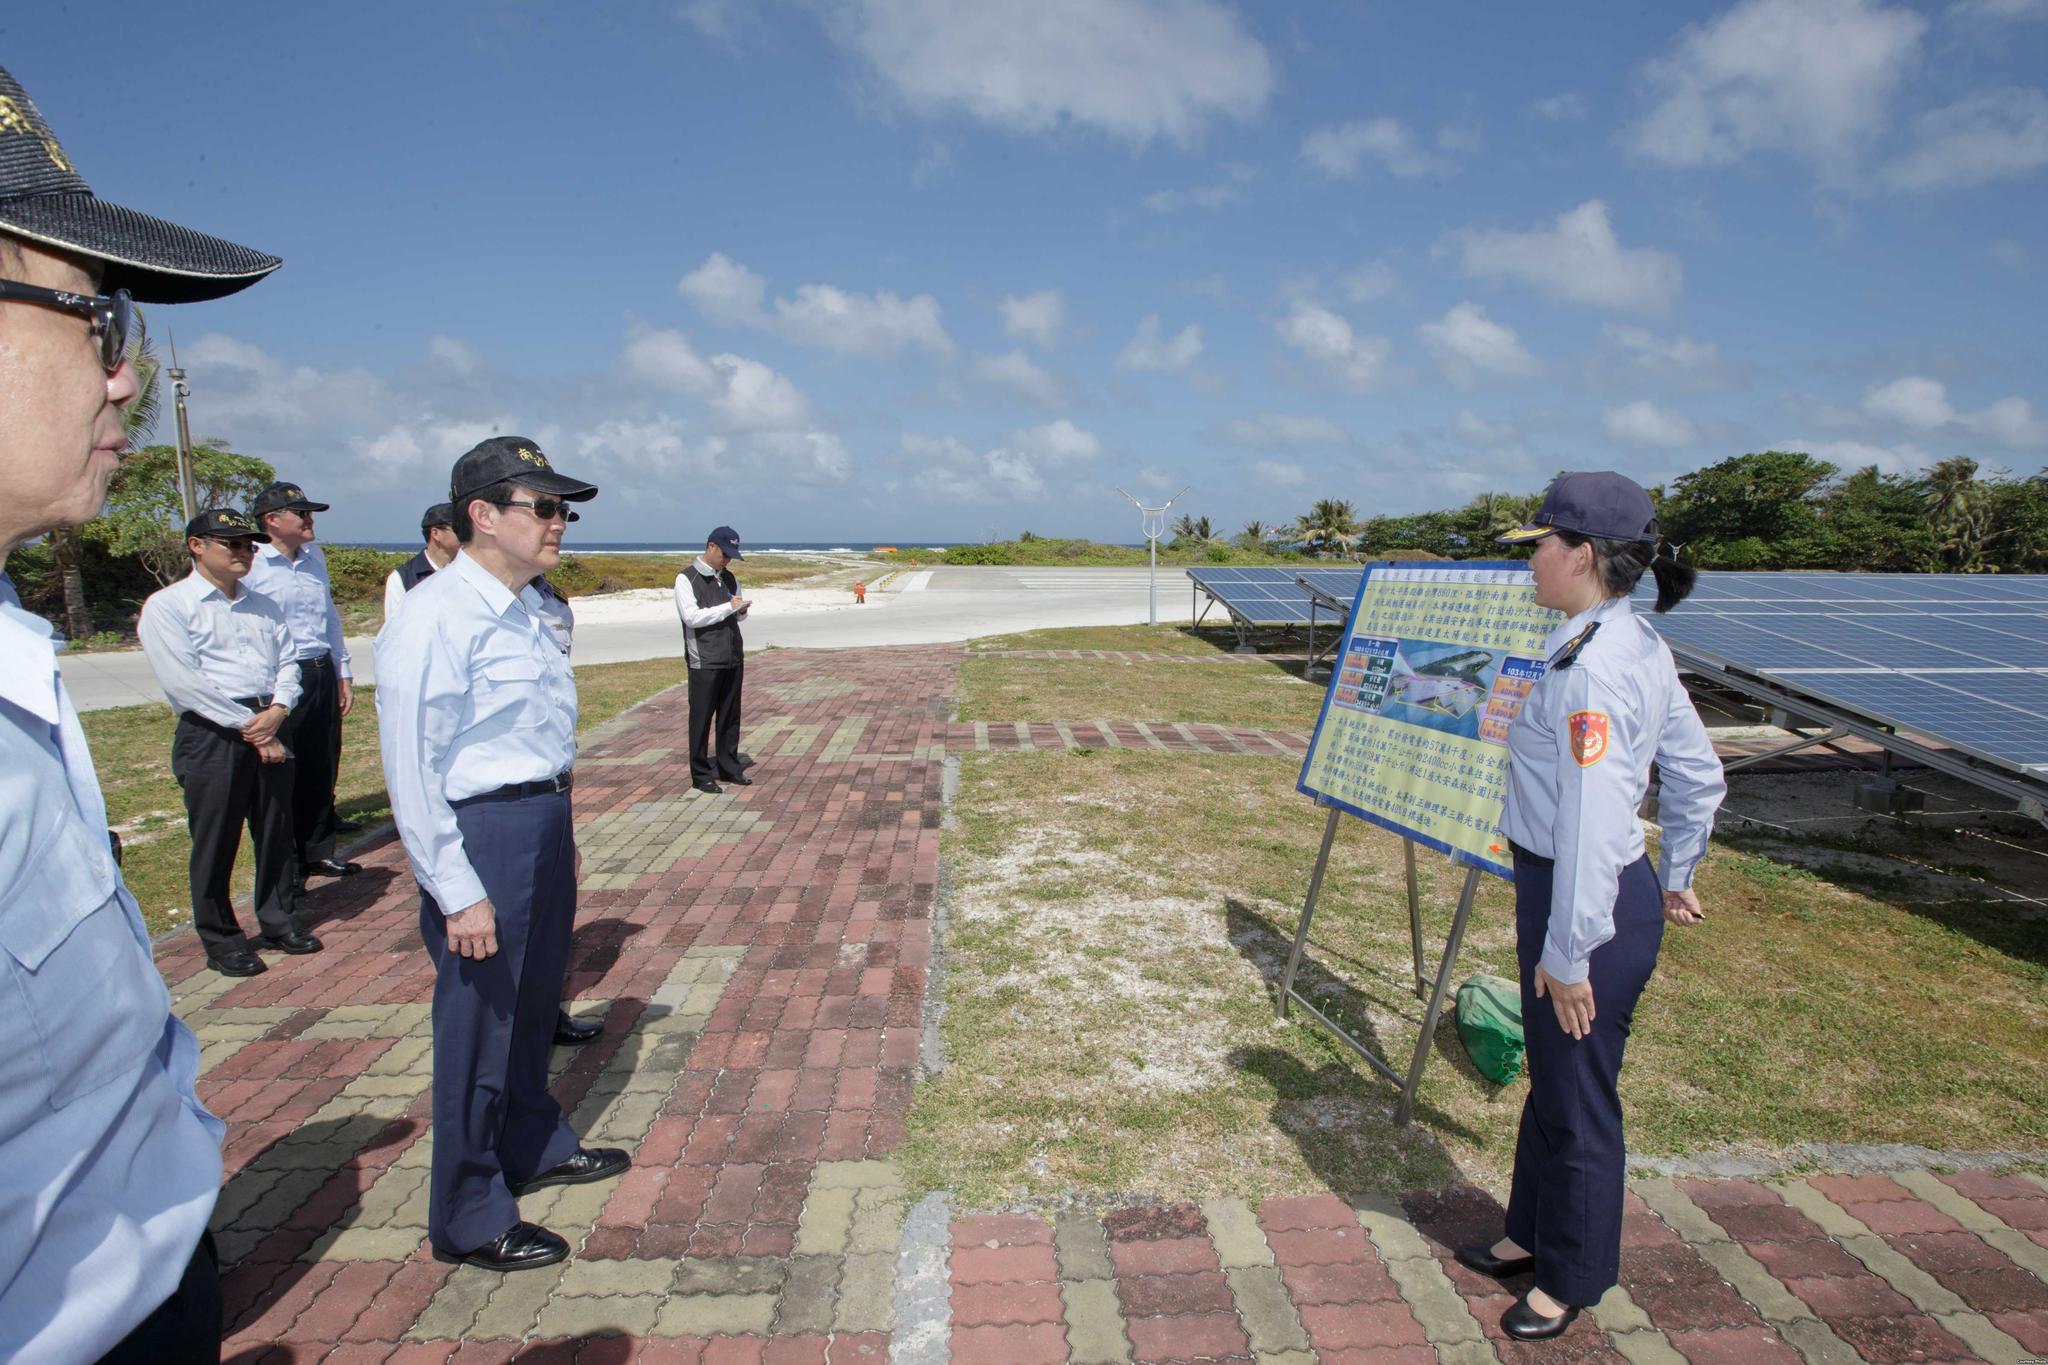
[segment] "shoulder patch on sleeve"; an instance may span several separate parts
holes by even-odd
[[[1582,710],[1570,714],[1567,721],[1573,756],[1580,767],[1590,767],[1605,757],[1609,749],[1610,719],[1606,712]]]
[[[1575,662],[1580,652],[1592,639],[1602,624],[1596,620],[1591,622],[1578,634],[1564,644],[1548,663],[1551,670],[1567,669]]]

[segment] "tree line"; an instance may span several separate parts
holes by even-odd
[[[1801,452],[1768,451],[1731,457],[1650,489],[1665,543],[1687,562],[1707,570],[1825,570],[1879,572],[2048,572],[2048,470],[2024,478],[1985,468],[1969,457],[1951,457],[1916,475],[1889,474],[1869,465],[1844,475],[1836,465]],[[1324,498],[1288,524],[1249,522],[1234,536],[1217,535],[1207,517],[1181,516],[1172,527],[1177,548],[1222,544],[1357,560],[1392,558],[1474,559],[1495,556],[1494,537],[1531,519],[1542,500],[1540,492],[1485,493],[1458,507],[1403,515],[1361,515],[1351,499]]]

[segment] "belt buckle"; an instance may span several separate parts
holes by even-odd
[[[569,791],[572,785],[571,770],[566,769],[546,780],[551,791],[558,794]]]

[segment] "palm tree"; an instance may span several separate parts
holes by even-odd
[[[1184,513],[1172,525],[1175,543],[1182,545],[1205,544],[1214,539],[1211,520],[1206,516],[1198,518]]]
[[[127,356],[135,370],[139,389],[137,396],[122,412],[127,448],[133,450],[146,443],[161,413],[161,361],[148,334],[144,309],[136,307],[133,335],[129,338]],[[93,621],[81,573],[82,541],[77,527],[63,527],[52,534],[53,561],[62,585],[68,635],[74,641],[93,635]]]
[[[1309,547],[1319,555],[1349,550],[1357,544],[1359,530],[1354,506],[1348,499],[1317,499],[1309,512],[1297,519],[1294,533]]]
[[[1978,464],[1968,457],[1958,456],[1939,462],[1927,472],[1923,502],[1942,551],[1957,572],[1980,572],[1984,566],[1986,547],[1986,510],[1983,496],[1987,485],[1976,478]]]
[[[1246,523],[1237,537],[1238,543],[1246,549],[1255,550],[1262,548],[1278,534],[1278,528],[1270,525],[1257,518]]]

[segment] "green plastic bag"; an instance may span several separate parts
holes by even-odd
[[[1471,976],[1458,990],[1456,998],[1456,1019],[1459,1036],[1478,1072],[1497,1084],[1507,1085],[1522,1074],[1525,1052],[1519,985],[1492,975]]]

